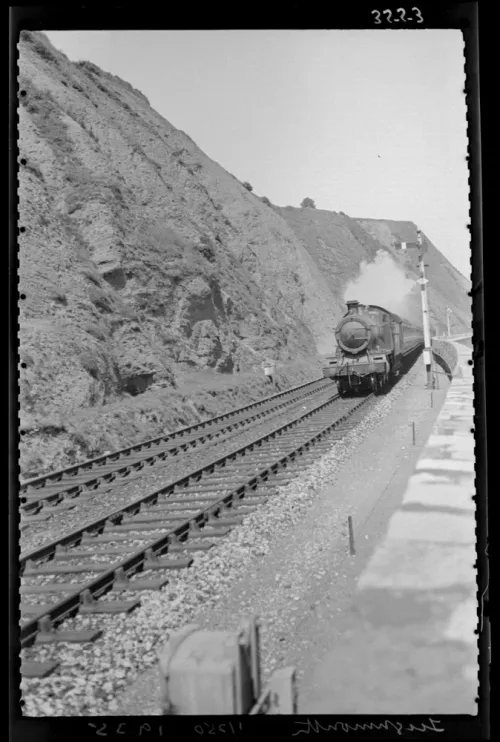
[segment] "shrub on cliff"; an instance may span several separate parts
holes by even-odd
[[[249,182],[243,182],[242,184],[247,190],[251,192],[253,191],[253,187],[252,186]]]
[[[107,292],[102,289],[94,284],[91,284],[89,288],[88,294],[91,302],[100,310],[108,313],[113,311],[113,301],[110,293]]]
[[[204,256],[206,260],[210,262],[214,262],[216,257],[214,245],[208,236],[202,235],[200,238],[199,242],[196,246],[199,252]]]
[[[302,209],[306,208],[310,208],[315,209],[316,207],[314,200],[308,197],[304,198],[300,205]]]

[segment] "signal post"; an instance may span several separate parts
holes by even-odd
[[[423,352],[427,378],[427,388],[433,388],[432,371],[432,356],[430,330],[428,307],[427,290],[428,279],[426,279],[425,272],[424,254],[427,249],[427,245],[423,243],[421,232],[417,229],[417,242],[419,246],[419,254],[420,276],[419,282],[421,290],[421,298],[423,319],[424,341],[424,350]]]
[[[417,228],[417,243],[401,243],[401,249],[405,250],[408,248],[416,248],[418,251],[420,274],[418,281],[421,291],[421,299],[423,320],[424,342],[424,348],[423,355],[427,378],[427,388],[433,389],[432,366],[432,357],[431,342],[429,318],[427,292],[427,286],[428,280],[425,275],[425,270],[424,255],[427,250],[427,243],[423,241],[421,233]]]

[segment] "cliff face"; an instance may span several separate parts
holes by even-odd
[[[127,83],[87,62],[72,63],[53,47],[43,34],[24,32],[19,45],[19,151],[25,162],[19,169],[19,213],[24,232],[19,235],[19,291],[27,296],[20,304],[21,410],[25,450],[48,444],[55,435],[67,436],[68,422],[85,411],[96,414],[95,428],[103,426],[107,408],[134,394],[147,401],[148,389],[177,389],[190,370],[211,370],[227,376],[250,371],[269,355],[287,368],[293,360],[310,360],[332,348],[334,323],[341,313],[342,287],[363,259],[369,259],[382,245],[369,224],[340,215],[312,210],[284,209],[268,205],[202,152],[188,136],[171,125],[152,109],[145,97]],[[36,463],[24,466],[28,475],[45,466],[37,454]],[[107,446],[101,439],[82,453],[95,454]],[[462,288],[443,273],[442,279],[451,293]],[[108,445],[127,444],[115,430]],[[440,284],[436,284],[436,296],[448,299]],[[148,435],[157,433],[148,416]]]
[[[27,230],[20,240],[20,290],[28,295],[21,312],[22,340],[27,352],[34,343],[52,380],[50,393],[71,409],[105,401],[108,389],[119,384],[124,388],[144,387],[153,378],[164,377],[170,380],[190,366],[209,366],[226,373],[259,362],[268,351],[283,361],[297,354],[313,354],[315,337],[321,337],[332,293],[306,250],[278,214],[207,157],[191,141],[152,110],[144,97],[125,83],[88,63],[72,64],[39,34],[25,34],[20,46],[20,87],[27,93],[21,98],[19,147],[28,164],[20,169],[20,213]],[[314,297],[306,289],[315,286]]]

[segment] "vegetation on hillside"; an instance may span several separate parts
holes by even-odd
[[[372,234],[366,225],[343,215],[317,210],[312,199],[304,198],[300,208],[279,208],[208,158],[190,138],[156,113],[141,92],[90,62],[72,63],[53,47],[42,33],[24,32],[19,47],[20,104],[19,109],[19,210],[25,230],[19,237],[19,291],[27,296],[20,306],[21,448],[22,476],[31,476],[181,426],[268,393],[260,365],[266,357],[277,362],[279,385],[298,383],[321,373],[318,354],[331,350],[335,322],[342,310],[343,290],[362,260],[370,260],[386,237]],[[457,289],[443,270],[436,294]]]

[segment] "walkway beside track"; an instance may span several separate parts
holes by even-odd
[[[392,515],[386,535],[374,553],[358,583],[350,635],[327,655],[315,671],[315,698],[298,712],[309,714],[335,713],[416,714],[477,714],[478,676],[478,603],[476,580],[475,492],[473,418],[473,380],[470,349],[458,343],[450,343],[458,354],[454,377],[432,433],[406,489],[401,507]]]

